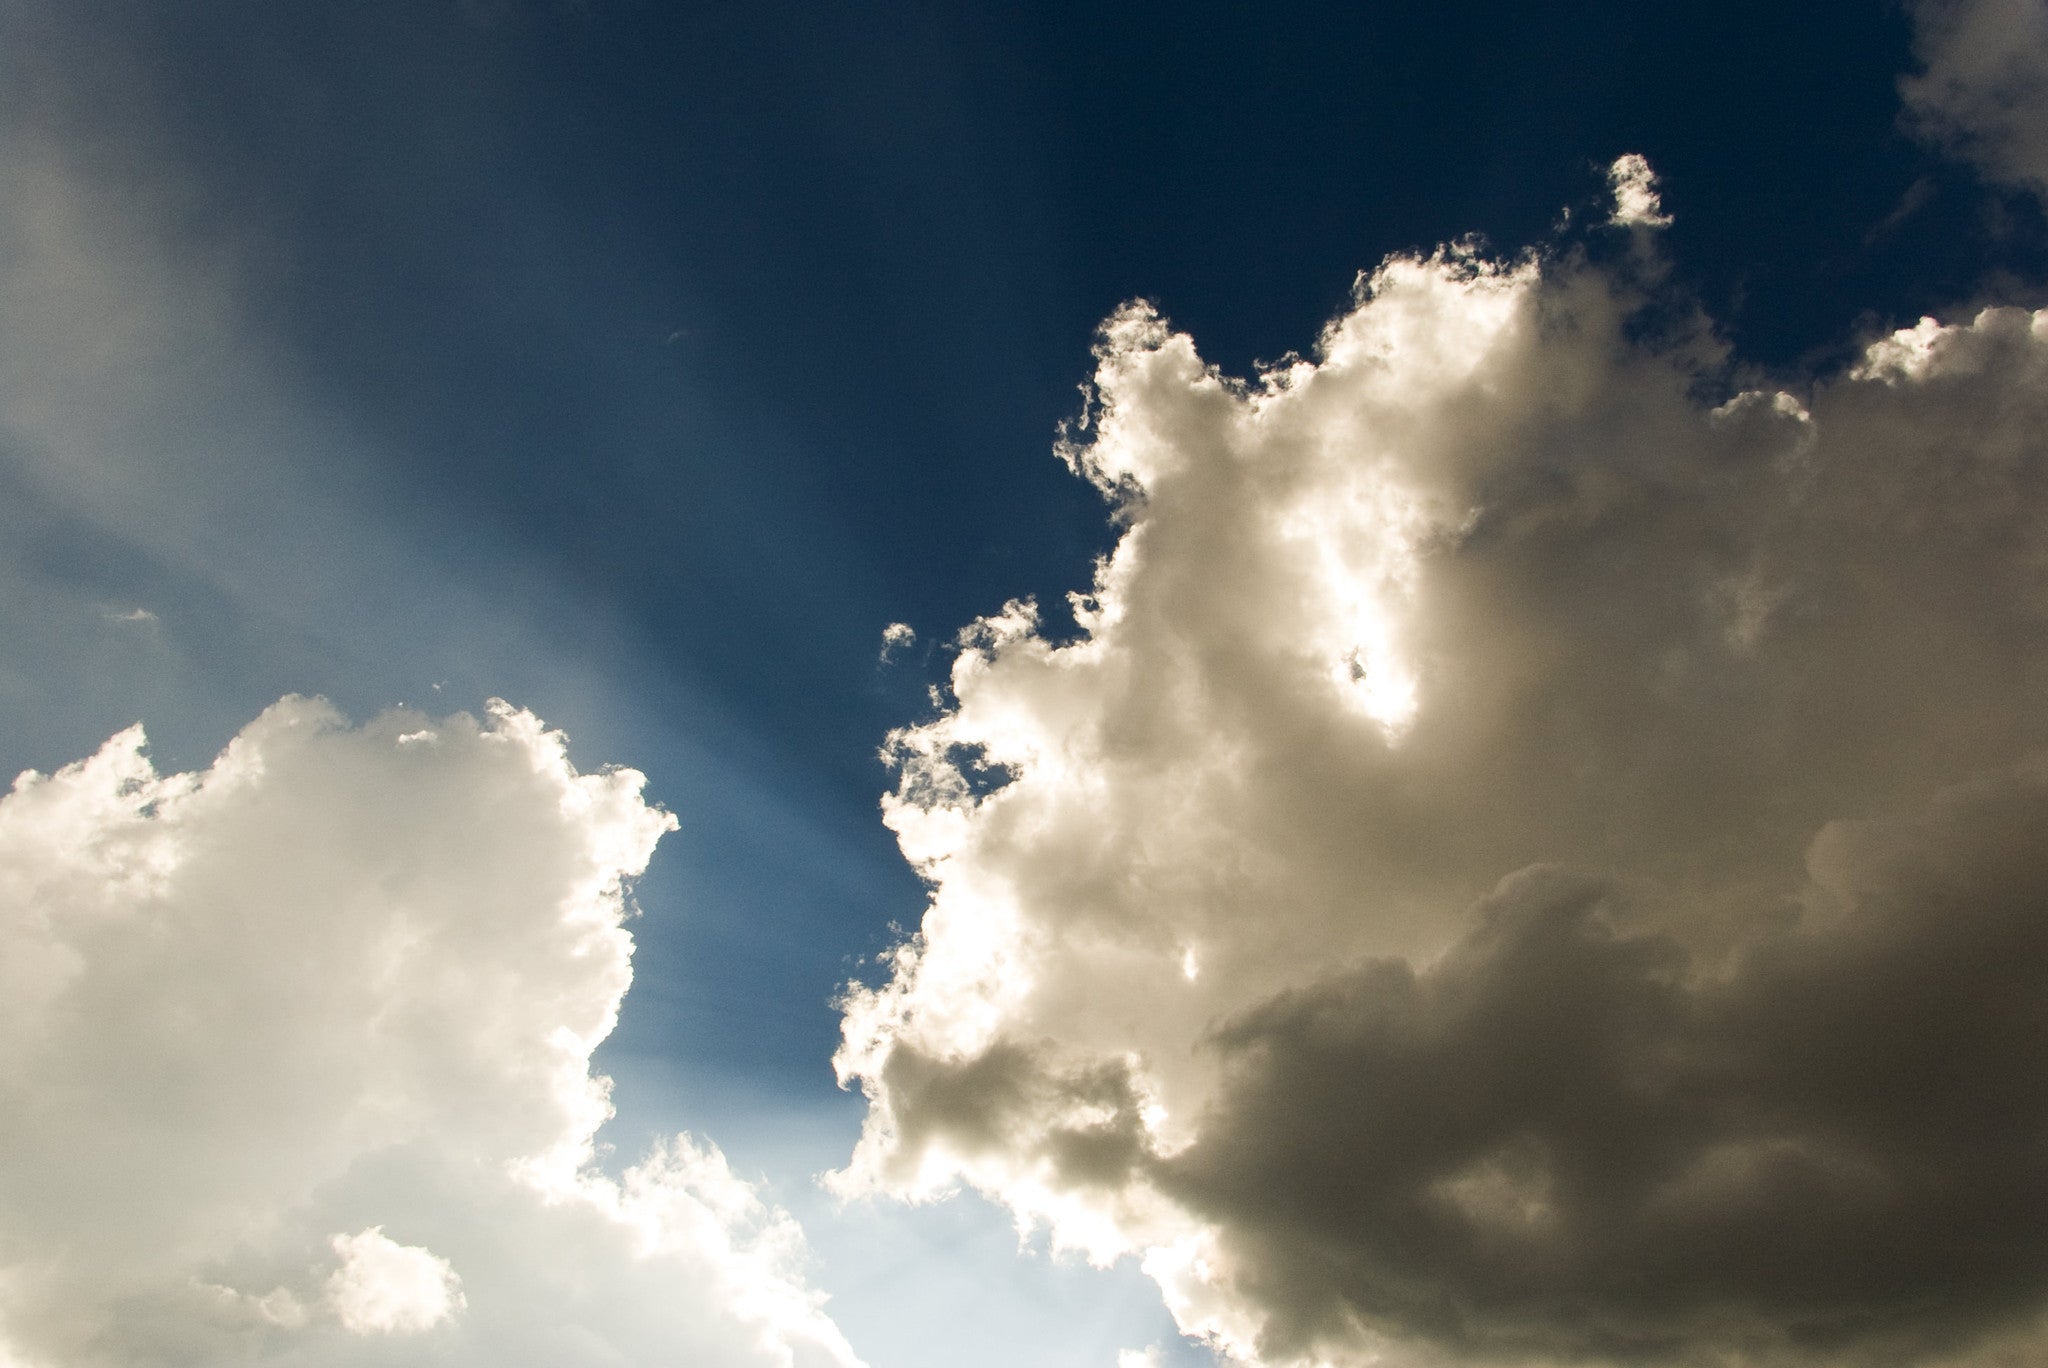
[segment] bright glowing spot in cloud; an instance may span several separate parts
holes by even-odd
[[[326,1300],[346,1330],[359,1334],[412,1334],[431,1328],[461,1310],[465,1304],[458,1277],[447,1262],[425,1249],[401,1245],[387,1238],[380,1227],[372,1227],[354,1235],[334,1235],[331,1244],[341,1263],[326,1283]]]
[[[890,738],[901,779],[884,815],[933,892],[920,932],[846,1002],[840,1073],[871,1101],[842,1189],[926,1195],[969,1182],[1094,1259],[1138,1256],[1183,1326],[1243,1364],[1794,1360],[1819,1354],[1905,1364],[1978,1343],[2048,1305],[2044,1000],[2048,978],[2048,440],[2048,317],[2005,308],[1901,331],[1807,393],[1725,392],[1711,337],[1636,341],[1635,319],[1673,312],[1636,282],[1663,278],[1645,242],[1619,279],[1568,255],[1496,261],[1466,249],[1384,263],[1307,359],[1243,382],[1220,375],[1149,307],[1130,305],[1103,325],[1091,408],[1059,454],[1114,502],[1123,532],[1077,605],[1078,639],[1053,641],[1020,602],[964,631],[942,714]],[[1615,163],[1616,222],[1662,222],[1647,163]]]
[[[313,1365],[415,1364],[429,1338],[434,1363],[498,1368],[608,1362],[694,1362],[782,1368],[848,1368],[857,1362],[802,1280],[803,1242],[790,1218],[762,1204],[711,1146],[680,1138],[616,1181],[589,1166],[610,1083],[588,1069],[631,978],[625,890],[674,819],[642,802],[637,772],[576,773],[561,738],[529,714],[495,703],[484,720],[396,712],[351,729],[321,702],[289,698],[265,712],[202,773],[158,776],[135,727],[56,775],[24,774],[0,803],[0,1130],[10,1162],[0,1174],[0,1339],[17,1368],[182,1362]]]

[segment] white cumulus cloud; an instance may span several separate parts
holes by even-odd
[[[932,899],[881,983],[849,992],[839,1068],[871,1101],[842,1189],[928,1196],[971,1183],[1098,1260],[1139,1257],[1185,1328],[1244,1364],[1934,1361],[2026,1319],[2047,1301],[2048,1146],[2048,916],[2048,316],[2001,308],[1880,339],[1850,372],[1798,387],[1726,390],[1721,348],[1704,332],[1643,344],[1629,324],[1649,299],[1568,253],[1496,261],[1465,250],[1385,262],[1306,359],[1243,382],[1221,374],[1148,306],[1127,306],[1103,327],[1086,436],[1062,454],[1115,503],[1121,538],[1073,604],[1079,634],[1046,632],[1035,604],[1016,601],[963,633],[943,713],[890,739],[901,779],[884,812]]]
[[[804,1245],[791,1219],[761,1202],[709,1145],[681,1136],[614,1181],[589,1163],[610,1084],[588,1068],[631,978],[624,888],[674,819],[644,803],[635,771],[575,772],[559,737],[529,714],[496,704],[483,720],[395,712],[353,729],[321,702],[291,697],[248,726],[205,772],[158,776],[137,727],[55,775],[25,774],[0,802],[0,1224],[0,1356],[19,1368],[247,1364],[556,1365],[654,1361],[816,1368],[857,1362],[802,1279]]]

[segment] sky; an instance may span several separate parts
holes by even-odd
[[[2048,1354],[2048,920],[2048,129],[2048,11],[2037,0],[1444,7],[431,0],[312,8],[226,0],[0,0],[0,772],[0,1036],[0,1367],[698,1364],[723,1368],[1432,1368],[1471,1364],[2007,1367]]]

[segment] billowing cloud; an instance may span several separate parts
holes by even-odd
[[[1916,50],[1925,70],[1900,82],[1910,117],[1924,134],[1953,146],[1995,178],[2024,185],[2048,194],[2048,9],[2036,0],[1918,0],[1910,6],[1916,25]]]
[[[0,1217],[0,1359],[19,1368],[243,1363],[556,1365],[661,1361],[816,1368],[857,1362],[802,1280],[802,1238],[705,1144],[682,1136],[615,1180],[593,1166],[593,1134],[608,1114],[607,1081],[590,1073],[590,1051],[610,1032],[631,973],[624,890],[674,819],[644,803],[635,771],[574,772],[560,736],[511,707],[439,721],[401,711],[351,729],[321,702],[292,698],[271,707],[203,773],[158,776],[136,727],[56,775],[25,774],[0,803]]]
[[[1122,534],[1059,632],[1018,601],[965,634],[944,711],[890,739],[901,781],[884,812],[932,900],[883,984],[849,993],[839,1069],[871,1099],[866,1131],[839,1185],[916,1197],[971,1183],[1095,1258],[1141,1257],[1183,1325],[1246,1364],[1943,1361],[2025,1328],[2048,1300],[2048,1182],[2048,690],[2048,316],[2003,308],[1878,339],[1850,371],[1790,390],[1732,384],[1722,348],[1639,285],[1656,263],[1598,269],[1569,251],[1496,261],[1465,250],[1385,262],[1305,359],[1242,382],[1217,373],[1148,306],[1127,306],[1103,327],[1092,406],[1063,456],[1114,503]]]

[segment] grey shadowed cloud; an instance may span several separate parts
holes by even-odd
[[[2048,317],[1999,308],[1874,339],[1850,371],[1784,390],[1736,373],[1707,325],[1658,293],[1654,246],[1639,240],[1610,268],[1571,248],[1496,261],[1467,248],[1385,262],[1306,359],[1243,382],[1221,375],[1146,305],[1104,325],[1090,414],[1064,456],[1115,503],[1123,535],[1074,606],[1079,635],[1047,635],[1034,605],[1016,602],[965,634],[942,715],[891,738],[902,781],[884,811],[933,896],[882,985],[850,991],[839,1069],[871,1099],[867,1131],[839,1186],[922,1197],[968,1182],[1097,1260],[1140,1257],[1185,1329],[1243,1364],[1932,1361],[2021,1335],[2048,1298],[2043,1196],[2048,770]]]
[[[1220,1056],[1225,1077],[1198,1144],[1161,1164],[1158,1182],[1222,1229],[1244,1292],[1272,1311],[1267,1352],[1284,1356],[1362,1325],[1417,1333],[1459,1352],[1654,1361],[1739,1350],[1761,1359],[1905,1361],[2037,1305],[2048,1271],[2038,1236],[2048,1214],[2039,1150],[2048,1128],[2048,1013],[2042,989],[2048,957],[2048,871],[2037,851],[2048,822],[2048,769],[2040,767],[1947,792],[1919,817],[1830,826],[1815,844],[1813,892],[1828,913],[1756,938],[1723,972],[1703,971],[1669,935],[1626,930],[1626,891],[1601,878],[1541,867],[1515,874],[1478,907],[1468,936],[1427,970],[1384,959],[1256,1005],[1203,1042]]]
[[[1915,50],[1925,69],[1900,81],[1909,124],[1923,136],[1954,148],[1994,179],[2027,186],[2037,193],[2048,193],[2048,10],[2035,0],[1918,0],[1909,6],[1915,22]]]

